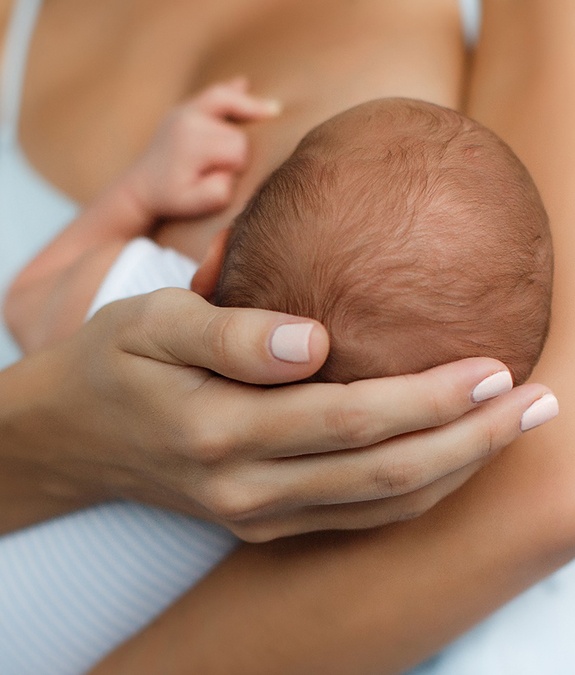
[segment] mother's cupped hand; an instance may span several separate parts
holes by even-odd
[[[420,374],[342,384],[308,383],[270,387],[311,376],[327,358],[328,338],[323,326],[310,320],[261,310],[216,308],[191,291],[165,289],[103,307],[75,336],[36,358],[53,372],[38,389],[39,402],[19,415],[19,428],[52,489],[76,492],[80,502],[127,498],[171,508],[222,524],[245,541],[261,541],[308,531],[372,527],[419,515],[460,485],[495,453],[513,440],[526,427],[545,418],[548,389],[534,383],[511,390],[510,376],[501,362],[479,357],[441,366]]]

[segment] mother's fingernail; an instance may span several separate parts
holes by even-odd
[[[521,431],[527,431],[541,425],[557,416],[559,411],[559,407],[557,398],[553,394],[549,393],[544,395],[539,399],[532,403],[530,407],[526,409],[522,416],[520,425]]]
[[[476,403],[490,399],[510,391],[513,387],[513,383],[511,375],[508,371],[499,371],[486,378],[477,385],[472,392],[471,399]]]
[[[278,326],[275,330],[271,338],[270,345],[270,349],[275,358],[279,360],[294,363],[308,363],[310,360],[310,339],[314,324],[306,323],[291,323]]]

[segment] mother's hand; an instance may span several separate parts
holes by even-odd
[[[492,359],[468,359],[415,375],[357,382],[348,385],[315,383],[270,387],[257,386],[307,378],[322,365],[329,347],[324,327],[309,320],[259,310],[216,308],[188,290],[167,289],[114,303],[102,309],[76,336],[51,350],[28,358],[5,373],[16,385],[26,376],[33,385],[15,387],[2,426],[14,459],[34,467],[42,491],[71,508],[111,498],[130,498],[179,510],[222,524],[244,540],[259,541],[312,530],[366,528],[421,514],[460,485],[492,455],[519,435],[522,413],[549,390],[539,385],[525,385],[480,406],[479,402],[511,388],[507,370]]]

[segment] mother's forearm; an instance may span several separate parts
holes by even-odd
[[[278,542],[265,547],[241,550],[197,589],[196,603],[185,618],[194,650],[191,660],[197,672],[257,674],[323,672],[346,675],[399,673],[426,657],[567,558],[568,553],[543,537],[543,524],[526,506],[533,491],[508,496],[505,481],[486,478],[474,487],[447,501],[427,517],[383,531],[353,535],[309,538],[304,541]],[[491,492],[499,482],[500,494]],[[218,641],[227,647],[218,652]]]
[[[53,470],[60,462],[65,461],[65,457],[58,457],[58,439],[64,431],[58,431],[53,414],[58,407],[50,404],[58,395],[57,386],[66,370],[62,370],[59,351],[53,350],[29,357],[9,368],[0,372],[0,533],[4,533],[81,508],[94,501],[97,497],[79,485],[74,486]],[[54,443],[47,442],[51,437]]]
[[[549,488],[555,469],[542,472],[543,458],[537,447],[542,436],[532,435],[528,445],[516,445],[458,492],[421,518],[379,530],[356,533],[316,535],[242,547],[150,627],[111,656],[94,671],[94,675],[208,672],[212,674],[263,675],[328,672],[333,675],[398,673],[424,659],[507,600],[568,559],[571,554],[568,534],[562,526],[562,503]]]

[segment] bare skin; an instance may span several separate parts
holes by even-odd
[[[320,665],[331,673],[398,673],[413,665],[517,592],[574,555],[575,479],[572,440],[575,436],[572,386],[575,376],[573,291],[575,283],[572,260],[574,204],[572,186],[575,169],[575,138],[571,112],[575,101],[575,62],[575,13],[568,3],[550,5],[543,0],[485,0],[485,35],[480,47],[469,111],[503,135],[526,161],[541,189],[550,212],[557,253],[555,308],[551,337],[535,376],[551,383],[563,402],[562,414],[554,424],[521,439],[455,494],[422,518],[387,530],[387,535],[368,533],[331,539],[329,559],[323,556],[316,539],[248,547],[225,562],[171,612],[180,620],[170,625],[170,614],[153,624],[142,638],[129,642],[94,672],[100,673],[160,672],[152,655],[173,653],[174,642],[187,640],[188,653],[165,663],[175,673],[199,671],[209,663],[211,672],[252,673],[319,672]],[[357,583],[341,584],[341,575],[347,566]],[[277,654],[289,651],[287,665],[279,666]],[[226,616],[218,611],[225,596]],[[226,644],[225,654],[217,650],[216,644]],[[238,584],[237,574],[241,568],[243,584]],[[260,573],[266,560],[266,576]]]
[[[187,648],[195,638],[196,672],[237,672],[304,672],[314,654],[330,672],[357,672],[355,655],[363,654],[358,667],[369,673],[385,658],[389,673],[403,669],[565,558],[566,530],[549,532],[549,519],[531,518],[528,537],[525,503],[546,493],[532,490],[541,464],[534,455],[536,443],[520,476],[511,458],[473,485],[457,509],[440,508],[434,517],[390,530],[389,540],[372,533],[338,539],[334,550],[317,545],[327,541],[309,538],[293,557],[290,543],[244,548],[201,586],[184,615],[188,621],[154,641],[145,633],[137,672],[193,672],[185,651],[170,663],[142,659],[142,655],[183,635]],[[278,45],[274,70],[255,57],[257,40],[263,49],[274,25],[265,23],[262,10],[278,6],[293,16],[293,3],[254,3],[252,15],[242,6],[243,25],[227,6],[225,16],[206,2],[206,8],[178,3],[139,3],[134,33],[134,3],[96,3],[59,0],[47,3],[32,52],[22,127],[23,144],[37,169],[76,199],[87,200],[128,164],[147,141],[158,118],[169,107],[203,83],[194,77],[198,67],[211,79],[235,75],[246,45],[253,45],[252,62],[244,62],[259,94],[281,98],[293,108],[291,124],[274,130],[277,156],[264,136],[253,135],[254,155],[263,172],[276,164],[306,128],[324,116],[356,102],[358,96],[420,96],[449,106],[458,104],[462,59],[456,2],[443,3],[448,31],[434,30],[433,15],[426,2],[361,3],[370,10],[361,29],[377,35],[377,41],[344,55],[356,79],[342,75],[336,86],[320,86],[335,80],[329,61],[316,76],[313,99],[299,101],[290,88],[288,66],[296,55]],[[338,43],[338,13],[330,3],[317,4],[324,9],[314,27],[309,23],[308,45],[319,37]],[[458,599],[454,614],[447,613],[449,603],[439,603],[441,620],[425,610],[412,579],[418,579],[422,589],[434,589],[432,602],[442,596]],[[496,543],[474,558],[473,568],[458,555],[476,540],[478,527],[485,539]],[[49,29],[73,19],[79,30],[65,32],[51,59],[40,59],[53,48]],[[282,605],[268,590],[280,588],[294,559],[298,561],[285,596],[290,602]],[[496,535],[489,527],[503,509],[515,536]],[[528,390],[507,399],[509,419],[526,407]],[[173,38],[161,49],[149,50],[150,43],[169,23]],[[268,617],[265,641],[256,629],[248,630],[251,616]],[[303,50],[298,82],[309,82],[310,53]],[[438,572],[453,564],[448,586],[437,586]],[[130,23],[130,58],[118,58]],[[478,574],[488,582],[480,599],[473,584]],[[279,638],[295,652],[287,655],[274,648]],[[255,172],[245,176],[245,192],[259,180]],[[88,76],[102,85],[84,91],[81,85]],[[112,657],[110,672],[131,672]],[[534,562],[518,577],[517,568],[526,556]],[[217,36],[210,48],[200,44],[202,35]],[[88,165],[82,160],[96,152],[101,161]],[[428,635],[414,650],[411,635]],[[203,626],[201,633],[188,632],[194,620]],[[229,602],[229,612],[221,613],[222,593]],[[559,497],[549,508],[565,513]],[[509,495],[508,477],[516,474],[515,487]],[[236,594],[226,594],[230,580],[235,580]],[[435,565],[419,564],[431,552]],[[407,33],[400,35],[397,22],[403,18]],[[283,80],[276,75],[283,53]],[[169,615],[153,627],[171,625]],[[422,534],[422,552],[412,535]],[[485,487],[492,509],[484,509]],[[506,431],[510,440],[517,432],[511,425]],[[319,622],[309,610],[320,607]],[[300,2],[298,16],[302,17],[307,3]],[[403,57],[385,51],[392,45]],[[197,31],[195,43],[190,36],[190,26]],[[410,64],[406,71],[398,70],[400,62]],[[95,126],[84,124],[88,112]],[[485,428],[487,439],[498,430]],[[405,570],[401,579],[396,579],[397,568]],[[345,585],[352,569],[354,583]],[[385,32],[393,13],[393,29]],[[62,118],[67,120],[66,132],[60,127]],[[231,25],[242,28],[234,37]],[[462,433],[461,423],[450,430]],[[403,568],[405,557],[414,564]],[[239,585],[238,568],[245,575]],[[145,113],[135,121],[134,112]]]
[[[235,193],[237,178],[245,169],[249,153],[245,129],[238,123],[264,121],[278,115],[281,109],[279,102],[257,99],[248,93],[249,84],[243,77],[228,82],[214,84],[175,108],[160,125],[154,139],[143,155],[80,213],[78,217],[22,269],[13,280],[4,298],[3,312],[5,323],[25,355],[72,335],[83,324],[97,289],[112,263],[126,243],[139,236],[147,236],[159,220],[178,217],[194,220],[191,232],[205,226],[205,218],[228,207]]]
[[[280,119],[249,127],[252,160],[232,206],[212,220],[213,229],[205,229],[194,249],[203,254],[214,232],[229,221],[263,177],[289,154],[303,134],[322,120],[365,99],[390,95],[422,98],[453,107],[458,106],[464,59],[456,0],[389,0],[383,3],[372,0],[358,0],[351,13],[347,0],[249,0],[220,0],[216,3],[147,0],[95,3],[91,1],[52,0],[43,7],[31,49],[22,114],[21,140],[30,161],[50,182],[81,203],[91,199],[144,149],[162,116],[177,103],[208,84],[244,74],[249,77],[253,94],[280,99],[286,107]],[[183,250],[192,232],[171,226],[160,239]],[[57,41],[52,37],[61,25],[74,26],[74,30],[59,31]],[[98,157],[98,162],[85,162],[85,157]]]
[[[255,541],[311,529],[370,526],[420,513],[465,480],[493,452],[518,435],[521,412],[546,391],[543,386],[514,392],[500,406],[454,424],[468,440],[460,450],[455,435],[429,432],[431,459],[413,471],[411,455],[422,453],[416,442],[408,456],[390,435],[445,423],[478,404],[470,393],[481,379],[505,368],[502,364],[483,359],[462,362],[401,381],[410,405],[399,404],[399,427],[379,410],[389,410],[388,392],[396,390],[394,380],[341,388],[252,389],[215,377],[197,391],[197,365],[256,385],[291,381],[315,371],[327,350],[326,334],[314,325],[307,363],[285,363],[271,354],[269,339],[279,322],[299,320],[257,312],[228,312],[209,306],[196,295],[165,292],[112,307],[65,346],[0,374],[9,404],[15,385],[21,393],[15,405],[3,406],[0,424],[4,432],[2,480],[12,514],[2,528],[13,528],[91,502],[121,495],[196,513],[196,481],[187,481],[177,467],[182,459],[212,498],[217,520],[231,521],[242,537]],[[322,64],[308,88],[310,65],[299,58],[297,70],[287,66],[294,53],[286,54],[285,40],[274,49],[264,40],[260,46],[283,80],[267,69],[270,87],[292,81],[293,98],[284,100],[288,111],[293,104],[292,122],[278,128],[278,143],[285,143],[322,110],[355,102],[354,98],[379,96],[389,89],[446,102],[457,99],[463,58],[456,0],[436,0],[433,13],[426,2],[321,3],[329,19],[305,13],[304,3],[288,5],[305,24],[300,31],[286,15],[288,4],[210,4],[210,11],[184,3],[135,2],[95,4],[54,1],[43,4],[25,85],[21,135],[35,167],[75,198],[89,197],[145,144],[158,115],[194,88],[197,71],[235,69],[249,25],[269,34],[278,22],[291,27],[292,52],[309,55],[319,36],[341,49],[338,82],[331,62]],[[325,451],[315,479],[305,470],[306,438],[327,451],[376,443],[387,460],[383,463],[370,446],[362,452],[376,474],[389,469],[394,498],[337,507],[352,487],[346,475],[346,456]],[[309,509],[285,510],[290,501],[277,492],[274,471],[283,475],[288,493],[301,484],[300,475],[282,468],[272,458],[288,449],[302,459],[296,462],[313,493],[316,479],[322,481]],[[269,499],[280,506],[280,517],[268,518],[245,480],[245,470],[264,480]],[[40,401],[26,374],[31,370],[48,374]],[[339,496],[335,505],[320,505],[326,479]],[[250,42],[255,77],[263,66],[255,56],[259,32]],[[299,424],[286,427],[286,397]],[[17,506],[36,488],[35,508]],[[388,41],[367,40],[375,24]],[[262,158],[282,154],[261,141]],[[117,411],[117,391],[123,391],[124,416]],[[338,85],[320,88],[318,73]],[[61,367],[67,349],[75,368]],[[210,359],[196,360],[201,347],[211,353]],[[232,44],[239,43],[231,59],[223,46]],[[211,461],[213,443],[217,443],[219,462]],[[205,34],[220,39],[210,46],[203,42]],[[359,24],[362,47],[353,48]],[[211,395],[224,406],[205,406]],[[191,34],[192,13],[201,31]],[[359,68],[354,79],[342,65]],[[203,466],[214,480],[201,481]],[[204,220],[206,234],[218,223]],[[64,402],[75,386],[71,406]],[[85,415],[69,414],[79,406]],[[35,475],[33,486],[21,485]]]

